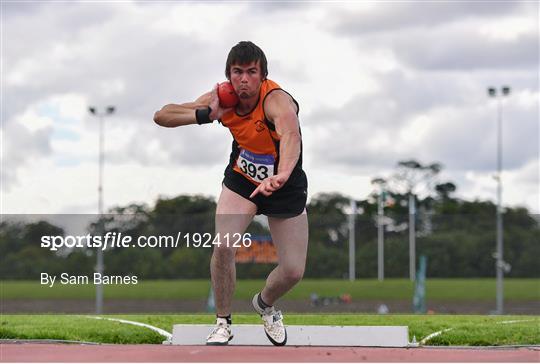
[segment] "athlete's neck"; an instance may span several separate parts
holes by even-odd
[[[248,99],[241,99],[236,108],[236,112],[240,114],[245,114],[251,112],[255,107],[258,101],[259,94],[255,95],[255,96]]]

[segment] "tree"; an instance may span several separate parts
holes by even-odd
[[[450,195],[451,193],[455,192],[457,188],[455,184],[451,182],[444,182],[446,183],[438,184],[435,187],[435,191],[437,192],[439,200],[447,200],[451,198]]]
[[[436,162],[424,165],[415,160],[407,160],[405,161],[399,161],[397,170],[391,181],[394,186],[394,190],[400,191],[403,193],[412,194],[420,196],[429,196],[432,192],[435,178],[442,169],[443,168],[442,164]]]

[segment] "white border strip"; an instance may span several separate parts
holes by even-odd
[[[72,340],[50,339],[0,339],[0,344],[9,343],[48,343],[46,344],[52,343],[71,344],[94,345],[100,345],[103,343],[95,342],[84,341]]]
[[[101,320],[106,320],[118,322],[147,328],[156,332],[161,335],[166,337],[168,341],[172,340],[172,334],[162,329],[146,324],[138,322],[120,319],[95,316],[86,316],[84,317]]]

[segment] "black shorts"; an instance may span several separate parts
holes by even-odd
[[[307,198],[307,176],[301,168],[297,173],[293,173],[289,179],[282,188],[274,192],[269,196],[265,196],[260,193],[252,198],[248,198],[257,186],[252,183],[239,173],[235,171],[229,166],[225,169],[225,175],[223,183],[229,189],[256,204],[257,208],[257,215],[262,214],[271,217],[290,218],[301,214],[305,209]]]

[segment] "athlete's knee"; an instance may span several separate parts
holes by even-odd
[[[284,266],[283,268],[282,266],[282,271],[284,279],[291,283],[296,283],[300,281],[303,277],[304,273],[304,267],[294,267],[290,266],[288,267]]]
[[[235,248],[227,246],[225,245],[227,244],[222,244],[219,246],[214,246],[213,253],[213,257],[222,260],[234,260],[235,256]]]

